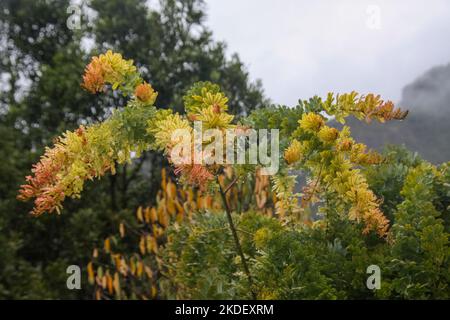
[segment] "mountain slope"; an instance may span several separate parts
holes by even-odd
[[[375,122],[368,124],[352,118],[346,123],[351,127],[353,136],[358,140],[365,143],[372,148],[380,149],[387,144],[404,144],[409,149],[417,152],[425,159],[435,163],[450,161],[450,63],[449,65],[434,67],[428,71],[403,89],[401,101],[398,105],[403,108],[411,110],[408,116],[404,121],[381,124]]]

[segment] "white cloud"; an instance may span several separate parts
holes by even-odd
[[[254,0],[209,0],[208,5],[208,23],[217,39],[226,41],[229,46],[228,53],[237,52],[249,68],[252,77],[262,79],[268,96],[276,102],[291,105],[295,104],[298,98],[307,98],[315,94],[323,95],[329,91],[340,92],[354,90],[379,93],[384,97],[395,101],[399,99],[402,87],[413,80],[427,69],[438,64],[447,64],[450,60],[450,1],[442,0],[415,1],[409,0],[336,1]],[[378,6],[380,10],[380,29],[372,29],[367,26],[369,16],[367,10],[368,6]]]

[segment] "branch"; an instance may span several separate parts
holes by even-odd
[[[234,223],[232,219],[231,212],[227,202],[225,193],[220,184],[218,177],[217,178],[217,182],[219,186],[219,190],[221,195],[222,201],[224,205],[229,224],[234,240],[236,249],[241,258],[242,264],[245,272],[247,276],[251,292],[253,299],[257,299],[256,295],[253,289],[253,282],[247,263],[244,255],[242,249],[237,233]],[[228,187],[227,190],[228,192]]]
[[[233,186],[238,180],[239,177],[237,175],[224,191],[224,194],[226,194]]]

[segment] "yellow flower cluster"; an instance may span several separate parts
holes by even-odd
[[[136,68],[133,63],[133,60],[127,60],[123,59],[122,55],[118,53],[113,53],[110,49],[105,54],[101,54],[98,58],[105,71],[105,80],[107,83],[111,83],[115,88],[114,84],[122,82],[126,76],[132,73],[136,73]]]
[[[327,143],[328,142],[330,143],[335,141],[338,137],[339,135],[339,131],[335,128],[330,127],[326,126],[324,126],[319,130],[318,135],[319,139],[323,142]]]
[[[339,159],[334,163],[338,165],[331,171],[326,171],[324,180],[329,183],[329,188],[337,193],[343,202],[350,206],[349,213],[349,219],[364,223],[365,225],[363,232],[368,233],[373,230],[380,236],[385,236],[389,226],[389,221],[383,214],[379,208],[380,204],[373,192],[369,188],[364,176],[360,173],[358,169],[353,169],[349,161],[345,159]]]
[[[233,120],[234,116],[224,112],[220,110],[223,110],[219,106],[215,105],[210,106],[205,108],[201,110],[199,114],[193,115],[191,113],[191,119],[194,119],[198,121],[202,121],[205,129],[215,128],[220,129],[224,129],[232,127],[231,122]]]
[[[124,60],[121,54],[114,53],[109,49],[106,54],[102,54],[99,56],[93,57],[91,61],[86,67],[82,85],[84,88],[92,93],[96,93],[103,90],[105,84],[111,84],[114,90],[118,88],[126,79],[129,76],[136,73],[136,68],[133,64],[133,60]]]
[[[288,148],[286,149],[284,153],[284,157],[288,165],[293,164],[300,160],[302,157],[302,144],[297,139],[293,139],[290,144]]]
[[[199,114],[203,111],[201,110],[214,106],[217,113],[224,112],[228,110],[228,104],[227,106],[228,98],[221,92],[217,92],[210,90],[207,86],[203,86],[197,94],[192,94],[190,98],[192,102],[190,104],[186,104],[186,112],[189,114]]]
[[[192,133],[192,129],[190,125],[189,121],[179,115],[178,113],[174,114],[171,113],[171,110],[164,110],[154,119],[149,120],[149,124],[147,130],[150,133],[154,134],[155,137],[154,146],[156,150],[164,151],[168,153],[172,147],[177,141],[172,141],[172,136],[175,130],[182,129],[186,129],[190,133]]]
[[[348,219],[364,223],[364,234],[374,230],[380,236],[385,236],[388,228],[388,221],[380,210],[378,200],[369,187],[364,177],[355,166],[380,163],[383,159],[379,154],[373,151],[366,152],[366,145],[354,142],[350,135],[350,129],[346,126],[340,131],[325,124],[324,117],[314,112],[303,113],[299,122],[299,129],[295,132],[290,145],[285,151],[284,157],[287,164],[292,164],[305,157],[305,165],[312,173],[308,186],[304,189],[302,201],[302,208],[316,199],[319,192],[324,192],[338,198],[338,202],[344,205],[338,209],[342,212],[348,210]],[[290,196],[287,188],[281,190],[279,181],[277,186],[283,193],[284,203],[292,202],[292,193]],[[327,186],[322,189],[318,186]]]
[[[189,97],[185,97],[185,107],[188,119],[192,121],[201,121],[205,129],[215,128],[220,129],[225,129],[231,127],[231,123],[234,117],[234,116],[227,113],[228,108],[227,101],[228,103],[228,98],[214,86],[211,88],[207,84],[194,92],[193,91]]]
[[[228,100],[220,90],[218,86],[205,82],[205,83],[196,83],[184,98],[185,102],[186,117],[174,114],[169,110],[159,111],[156,117],[152,119],[148,122],[148,132],[154,135],[155,139],[153,146],[157,149],[163,151],[166,155],[170,155],[173,148],[183,137],[179,137],[177,141],[173,141],[173,133],[178,129],[187,130],[185,134],[190,135],[191,151],[190,163],[172,163],[173,158],[168,157],[169,162],[175,165],[175,173],[181,176],[181,181],[204,188],[213,180],[220,166],[216,164],[207,165],[206,163],[194,163],[195,159],[193,155],[195,140],[193,126],[196,121],[201,122],[201,132],[202,137],[205,130],[210,129],[216,129],[221,131],[224,137],[228,128],[235,127],[232,123],[234,116],[226,113]],[[214,138],[207,141],[202,139],[202,148],[206,149],[208,145],[215,143]],[[203,161],[207,155],[201,151]],[[223,142],[225,145],[225,138]]]
[[[307,113],[304,113],[302,117],[300,121],[299,119],[300,128],[306,131],[307,132],[317,132],[325,125],[325,121],[323,117],[321,115],[311,112]]]
[[[270,177],[273,185],[272,189],[276,196],[277,201],[275,204],[276,213],[281,217],[287,217],[287,215],[298,217],[301,211],[298,202],[299,194],[294,193],[295,182],[296,180],[296,176],[287,174],[285,172]]]

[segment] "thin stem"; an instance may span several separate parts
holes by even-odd
[[[237,252],[240,255],[243,267],[248,279],[249,284],[251,293],[254,300],[255,299],[256,301],[256,295],[253,289],[253,282],[247,263],[244,255],[242,249],[237,233],[231,214],[226,198],[226,194],[222,188],[221,183],[220,185],[219,179],[217,179],[217,183],[218,183],[221,196],[225,209],[229,224],[234,240]],[[227,188],[228,192],[229,188]]]
[[[323,167],[323,162],[320,167],[318,175],[316,180],[312,191],[312,194],[313,196],[316,190],[316,188],[321,178],[321,175]]]
[[[238,180],[238,176],[237,175],[234,179],[223,192],[224,192],[225,195],[233,186],[237,181]]]

